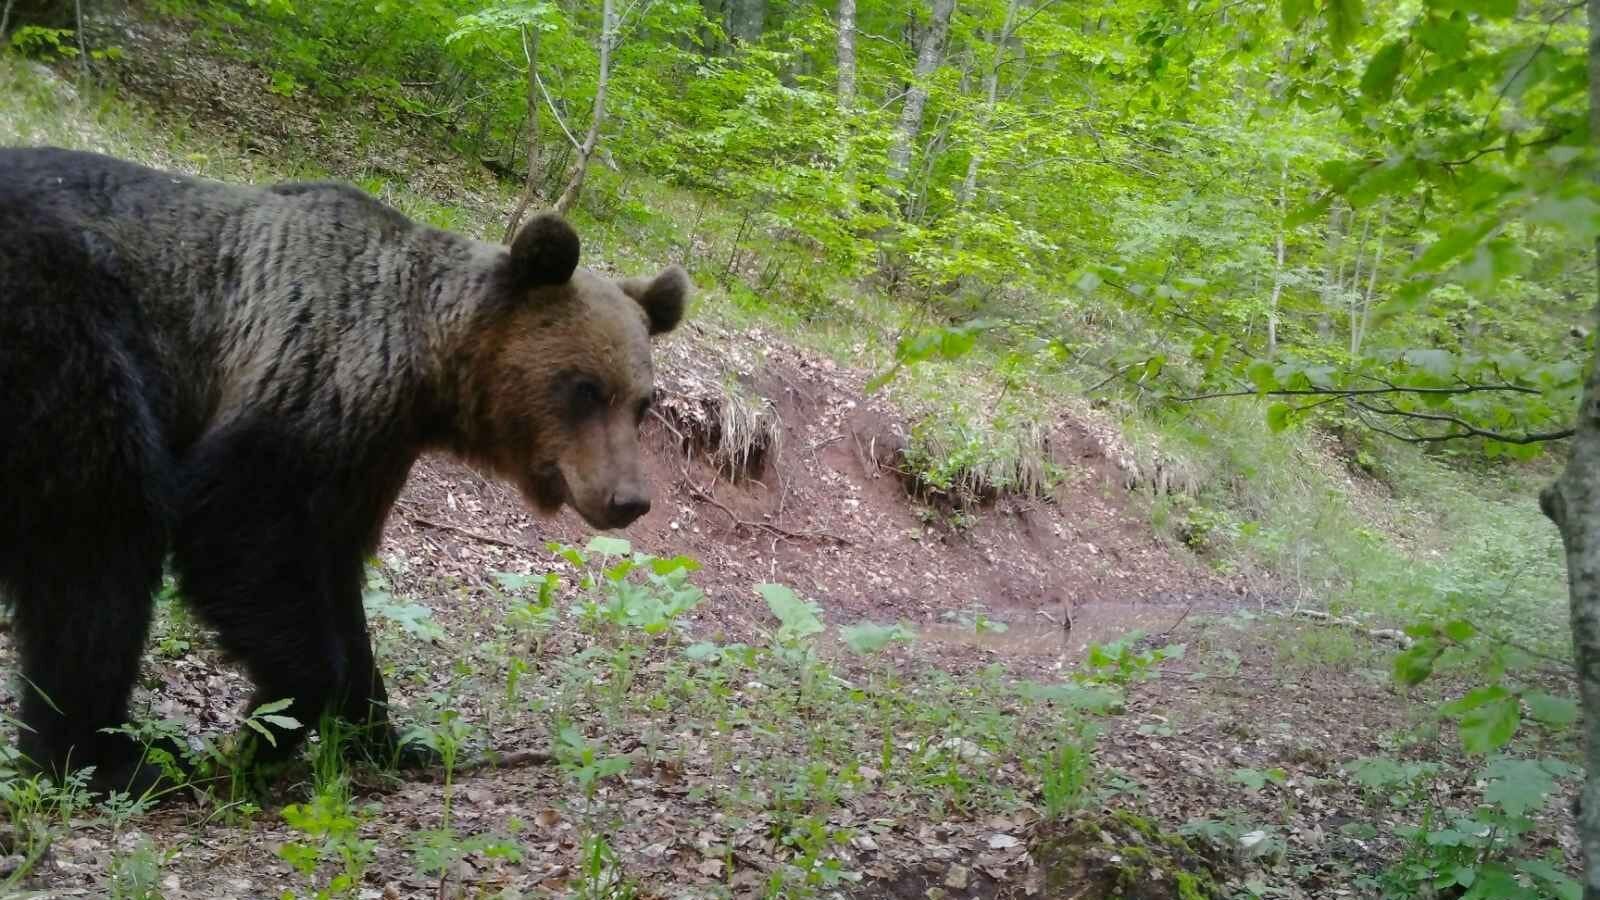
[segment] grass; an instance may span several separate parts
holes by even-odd
[[[1128,419],[1125,424],[1135,446],[1157,447],[1187,473],[1184,489],[1151,498],[1152,520],[1158,530],[1195,549],[1221,568],[1249,567],[1274,573],[1299,601],[1400,624],[1422,619],[1469,617],[1496,632],[1558,655],[1566,653],[1564,562],[1558,534],[1538,510],[1534,488],[1543,470],[1537,467],[1460,469],[1408,446],[1375,441],[1365,448],[1378,478],[1356,469],[1315,432],[1270,433],[1263,425],[1263,405],[1247,398],[1170,415]]]

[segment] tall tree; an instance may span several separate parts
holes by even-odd
[[[598,40],[599,62],[598,77],[591,115],[590,125],[583,141],[576,146],[576,158],[572,174],[567,185],[557,200],[554,209],[558,214],[567,214],[576,203],[590,163],[597,148],[606,113],[606,94],[611,71],[613,45],[616,39],[616,20],[613,0],[603,0],[600,35]]]
[[[902,182],[908,173],[915,143],[920,133],[924,111],[929,94],[928,81],[939,66],[950,22],[955,6],[955,0],[930,0],[930,21],[920,37],[915,65],[889,151],[888,175],[894,182]]]
[[[976,193],[979,173],[984,157],[984,146],[992,127],[998,95],[999,76],[1006,50],[1012,39],[1018,13],[1024,0],[1008,0],[1004,21],[1000,29],[993,36],[992,58],[983,75],[983,88],[984,100],[977,131],[969,157],[966,172],[957,197],[962,205],[970,204]]]
[[[838,0],[838,13],[836,56],[837,78],[837,101],[840,111],[847,113],[854,105],[856,90],[856,0]]]
[[[523,218],[536,196],[542,163],[538,111],[539,78],[537,65],[539,30],[529,23],[523,23],[519,30],[527,68],[527,91],[526,96],[528,144],[525,180],[522,193],[509,219],[503,241],[508,244],[512,241]]]
[[[1565,546],[1569,586],[1569,605],[1574,653],[1584,717],[1586,778],[1577,807],[1577,825],[1585,862],[1584,900],[1600,900],[1600,340],[1596,340],[1597,356],[1591,363],[1581,396],[1568,461],[1559,479],[1541,494],[1541,507],[1559,529]],[[1589,39],[1588,53],[1589,147],[1600,147],[1600,0],[1587,0]],[[1600,312],[1600,237],[1595,244],[1596,309]]]
[[[767,0],[726,0],[727,32],[734,40],[749,44],[760,40],[765,29],[767,10]]]

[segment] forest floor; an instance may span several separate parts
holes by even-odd
[[[359,897],[593,896],[1125,897],[1381,897],[1385,872],[1409,851],[1392,826],[1417,822],[1425,810],[1472,804],[1484,788],[1431,704],[1460,686],[1449,677],[1407,693],[1389,675],[1395,644],[1349,624],[1303,617],[1267,573],[1226,574],[1154,531],[1114,422],[1064,402],[1049,443],[1064,477],[1048,498],[998,497],[966,510],[918,493],[896,469],[908,422],[864,385],[871,374],[758,330],[694,320],[658,345],[660,412],[646,427],[655,508],[623,535],[631,552],[696,561],[690,576],[623,574],[623,591],[578,586],[626,554],[598,544],[571,513],[540,520],[507,488],[442,457],[422,459],[394,510],[373,573],[368,607],[398,717],[459,759],[449,770],[410,778],[328,765],[319,753],[263,802],[218,791],[158,810],[105,810],[59,795],[34,803],[45,824],[12,821],[10,858],[20,896],[278,897],[346,894]],[[249,64],[201,53],[172,27],[130,22],[123,43],[133,48],[116,72],[124,103],[156,133],[200,133],[207,145],[238,145],[241,160],[276,153],[273,136],[315,126],[318,113],[267,93]],[[173,600],[166,598],[138,703],[146,719],[171,721],[196,747],[236,729],[250,686]],[[56,76],[29,72],[60,87],[50,128],[0,127],[4,140],[100,144],[93,115]],[[1405,799],[1354,776],[1358,759],[1437,766],[1430,797]],[[411,148],[382,167],[452,196],[452,168]],[[1568,804],[1551,803],[1529,850],[1574,849]],[[799,611],[757,591],[764,582],[784,585],[816,605]],[[371,160],[335,149],[319,164],[350,176]],[[148,160],[172,163],[182,152],[152,142]],[[1565,694],[1562,672],[1529,675]],[[514,755],[500,768],[478,759],[488,749]],[[563,558],[548,542],[593,549]],[[540,596],[547,572],[561,585]]]

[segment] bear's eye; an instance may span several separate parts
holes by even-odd
[[[569,410],[573,420],[582,420],[600,411],[606,402],[603,388],[598,382],[590,378],[580,376],[571,383],[569,398]]]

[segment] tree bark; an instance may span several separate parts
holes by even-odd
[[[1344,261],[1342,257],[1342,243],[1348,226],[1343,216],[1343,212],[1336,199],[1330,208],[1327,232],[1327,243],[1328,263],[1322,293],[1322,308],[1319,312],[1317,324],[1319,338],[1326,341],[1331,339],[1333,330],[1331,315],[1342,287],[1344,276]]]
[[[508,245],[513,239],[525,213],[536,197],[541,164],[538,106],[538,74],[537,69],[538,31],[525,25],[520,29],[527,66],[527,104],[528,130],[527,171],[523,191],[518,203],[508,221],[504,240]]]
[[[854,104],[856,92],[856,54],[855,49],[856,27],[856,0],[838,0],[838,15],[836,61],[837,69],[837,105],[841,113],[848,113]]]
[[[1351,357],[1358,357],[1372,318],[1373,303],[1377,281],[1383,261],[1385,233],[1387,225],[1387,208],[1381,214],[1373,263],[1368,275],[1368,281],[1361,303],[1359,320],[1353,323],[1350,350]]]
[[[1009,0],[1003,25],[994,40],[994,57],[983,76],[983,87],[985,100],[981,115],[977,139],[969,157],[967,169],[958,197],[959,204],[966,206],[976,195],[978,177],[984,156],[983,147],[992,123],[997,101],[999,75],[1002,56],[1011,39],[1016,19],[1022,0]]]
[[[1274,359],[1277,350],[1278,311],[1283,286],[1286,252],[1286,228],[1287,206],[1286,194],[1288,170],[1288,162],[1287,157],[1282,164],[1278,207],[1279,221],[1275,242],[1276,258],[1272,293],[1270,298],[1267,319],[1267,359]]]
[[[914,145],[920,132],[924,111],[928,97],[928,79],[937,70],[943,46],[956,0],[931,0],[931,20],[928,28],[921,37],[911,83],[908,89],[890,149],[888,174],[891,181],[902,182],[908,173]]]
[[[728,0],[726,23],[729,36],[737,41],[745,43],[755,43],[759,41],[764,31],[767,9],[767,0]]]
[[[568,214],[577,201],[589,165],[599,141],[600,132],[605,120],[605,103],[611,63],[611,51],[615,37],[614,0],[602,0],[602,26],[599,41],[599,70],[590,126],[583,142],[579,145],[573,173],[567,185],[554,206],[554,211],[563,216]]]
[[[1600,900],[1600,366],[1592,363],[1580,400],[1568,462],[1560,477],[1540,495],[1541,507],[1560,530],[1565,548],[1569,583],[1569,610],[1583,719],[1586,778],[1577,804],[1576,823],[1584,858],[1584,900]],[[1600,0],[1587,0],[1589,39],[1588,71],[1590,143],[1600,145]],[[1600,241],[1596,242],[1596,310],[1600,314]]]

